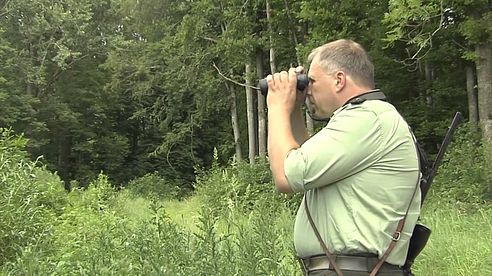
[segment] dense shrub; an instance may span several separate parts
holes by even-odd
[[[15,258],[21,252],[25,246],[37,244],[51,235],[52,223],[56,215],[62,213],[62,208],[65,204],[65,194],[62,183],[58,177],[44,169],[38,161],[30,161],[24,149],[27,140],[19,136],[14,136],[10,130],[0,128],[0,256],[0,265]]]
[[[226,167],[213,166],[211,170],[200,174],[197,183],[193,211],[171,210],[170,200],[159,200],[153,192],[137,198],[130,189],[116,191],[106,176],[102,174],[85,188],[75,189],[67,195],[59,178],[39,166],[38,162],[28,162],[22,148],[26,141],[3,130],[0,142],[0,184],[1,254],[0,274],[11,275],[300,275],[292,243],[292,232],[295,214],[301,195],[284,195],[276,193],[266,159],[258,159],[255,164],[233,163]],[[463,129],[456,137],[432,190],[438,213],[428,207],[423,218],[438,234],[433,236],[428,248],[419,258],[426,259],[415,267],[417,272],[432,271],[437,256],[456,256],[457,261],[478,257],[485,260],[490,254],[488,227],[490,223],[490,209],[482,208],[469,216],[455,209],[456,201],[461,206],[480,206],[487,178],[481,144],[472,131]],[[166,183],[156,175],[149,175],[139,180],[135,187]],[[450,275],[461,274],[463,265],[451,266],[445,259],[438,267]],[[488,276],[485,262],[472,262],[472,267],[467,269]],[[180,225],[168,214],[180,212],[182,218],[190,220],[194,227]],[[457,253],[452,245],[460,241],[462,242]],[[479,246],[471,246],[463,250],[469,241]]]
[[[156,172],[153,172],[132,180],[127,184],[126,188],[136,195],[149,198],[155,197],[161,199],[172,199],[177,198],[180,194],[180,188],[172,183],[172,181],[167,180]]]
[[[473,125],[464,125],[458,130],[446,155],[436,177],[430,192],[435,198],[429,198],[430,201],[437,200],[444,200],[461,206],[465,208],[482,205],[485,200],[490,200],[487,190],[491,183],[490,179],[491,175],[490,164],[485,157],[486,148],[485,143],[481,140],[479,131]]]
[[[149,218],[136,223],[131,223],[126,217],[121,215],[114,209],[117,192],[108,181],[106,176],[100,175],[97,180],[90,183],[87,188],[73,190],[68,197],[68,203],[63,213],[53,222],[52,238],[43,241],[42,246],[25,248],[16,261],[3,266],[3,271],[8,274],[23,275],[27,274],[48,275],[52,274],[61,275],[72,275],[76,274],[91,275],[161,275],[170,271],[167,263],[172,261],[169,256],[177,255],[181,241],[177,229],[160,207],[153,207]],[[176,267],[180,262],[175,262]],[[150,206],[158,206],[157,203]]]
[[[276,191],[273,183],[267,158],[258,158],[254,164],[250,164],[245,162],[233,162],[227,167],[219,167],[215,162],[209,171],[199,173],[195,187],[196,194],[204,198],[208,205],[218,210],[223,211],[229,208],[240,208],[246,211],[254,209],[258,199],[267,198],[270,200],[281,202],[295,212],[303,194],[281,194]]]
[[[289,210],[285,209],[281,202],[273,201],[266,197],[258,198],[256,207],[248,212],[238,209],[231,209],[227,212],[220,213],[206,205],[201,208],[198,219],[198,227],[199,231],[195,234],[196,246],[193,250],[194,254],[190,271],[191,275],[300,275],[297,262],[294,258],[291,230],[293,226],[293,216]]]
[[[265,198],[258,200],[257,208],[247,213],[234,209],[227,213],[220,213],[207,205],[200,207],[195,231],[184,229],[173,222],[167,214],[164,205],[158,201],[149,202],[149,215],[137,223],[133,223],[113,209],[111,191],[101,176],[95,186],[72,196],[65,212],[54,226],[54,234],[51,240],[44,244],[44,248],[27,247],[16,261],[3,267],[5,273],[19,275],[29,274],[48,275],[52,274],[61,275],[85,274],[90,275],[295,275],[297,271],[297,264],[293,258],[291,241],[292,215],[278,203]],[[44,250],[50,245],[50,250]]]

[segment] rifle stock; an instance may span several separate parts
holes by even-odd
[[[410,243],[404,267],[408,270],[412,266],[416,258],[424,248],[429,239],[431,233],[432,233],[431,229],[424,225],[417,222],[413,231],[412,235],[410,239]]]

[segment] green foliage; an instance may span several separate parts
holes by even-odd
[[[50,237],[52,233],[52,221],[56,215],[62,212],[62,208],[65,204],[63,187],[58,177],[44,170],[38,161],[33,162],[28,159],[24,150],[27,140],[19,136],[14,136],[11,130],[0,128],[0,222],[0,265],[12,260],[21,252],[24,246],[35,245]]]
[[[430,191],[432,195],[427,201],[446,201],[466,210],[471,208],[475,209],[483,205],[485,200],[491,200],[490,194],[485,193],[491,184],[490,179],[490,172],[485,157],[485,149],[484,143],[480,138],[480,134],[474,125],[467,124],[461,127],[456,134],[439,170],[439,172]]]
[[[85,188],[80,188],[74,189],[69,193],[68,197],[70,201],[70,205],[74,207],[75,209],[80,208],[98,211],[107,209],[110,200],[113,200],[116,196],[116,190],[110,183],[107,176],[103,174],[99,174],[98,178],[93,181]]]
[[[277,202],[281,202],[291,207],[296,207],[302,197],[299,195],[289,195],[276,193],[269,168],[268,160],[264,158],[257,158],[254,164],[250,164],[246,162],[233,162],[228,166],[224,168],[220,167],[215,163],[209,171],[201,173],[197,178],[197,183],[195,187],[196,195],[203,198],[204,202],[215,209],[220,212],[237,208],[248,211],[256,206],[257,201],[265,197]]]
[[[429,3],[424,3],[420,1],[393,0],[389,2],[389,12],[385,14],[383,22],[388,26],[389,30],[385,39],[387,41],[391,44],[398,40],[402,39],[406,41],[410,44],[415,44],[420,47],[428,46],[430,42],[428,34],[423,32],[431,32],[432,24],[431,18],[432,19],[438,18],[436,16],[440,11],[440,7],[437,2],[430,1]],[[419,23],[415,25],[422,34],[418,33],[418,35],[407,35],[407,32],[412,33],[411,26],[406,22]]]
[[[440,1],[341,1],[271,1],[271,18],[267,21],[264,1],[213,0],[185,1],[84,0],[34,1],[7,1],[2,7],[0,38],[0,59],[4,62],[0,72],[0,124],[10,126],[30,139],[28,149],[31,156],[43,156],[48,168],[57,173],[66,184],[75,179],[81,186],[87,186],[102,170],[115,186],[124,186],[128,181],[156,171],[183,191],[190,190],[195,179],[194,167],[210,168],[213,148],[219,148],[222,160],[229,160],[234,152],[234,142],[231,133],[229,92],[224,84],[237,91],[245,89],[231,83],[218,73],[214,65],[226,76],[240,83],[244,82],[244,65],[253,61],[257,53],[263,53],[264,72],[269,72],[267,53],[272,46],[276,54],[276,68],[283,70],[296,63],[302,63],[311,49],[325,42],[343,37],[357,40],[368,50],[375,63],[377,86],[385,90],[393,102],[414,114],[424,114],[414,127],[432,148],[439,142],[438,136],[443,129],[442,122],[453,111],[466,109],[463,90],[465,86],[463,65],[458,62],[461,56],[472,57],[469,49],[457,50],[458,44],[468,48],[478,33],[488,37],[491,20],[483,1],[467,1],[456,6],[456,14],[466,16],[466,22],[458,21],[434,38],[432,48],[437,53],[426,57],[436,66],[434,83],[424,83],[418,67],[411,73],[394,60],[405,60],[419,45],[430,44],[426,35],[438,26]],[[242,148],[246,138],[245,93],[238,93],[238,116]],[[408,45],[399,43],[409,33],[421,35]],[[434,99],[432,113],[423,102],[427,96]],[[386,31],[394,47],[383,49]],[[483,10],[474,20],[472,13]]]
[[[148,198],[171,199],[177,198],[180,193],[180,189],[173,182],[166,179],[161,176],[156,172],[147,174],[142,177],[131,180],[127,185],[126,188],[136,195]]]
[[[415,98],[398,104],[398,109],[411,127],[420,143],[423,145],[427,153],[431,156],[436,155],[442,140],[443,140],[456,109],[452,110],[430,108],[421,98]],[[436,97],[436,101],[446,100],[450,95]],[[441,118],[445,116],[447,119],[436,120],[436,118]],[[419,108],[418,112],[410,106]]]
[[[181,228],[170,219],[163,204],[158,201],[147,201],[148,211],[146,215],[137,219],[126,216],[116,209],[119,205],[115,200],[116,192],[107,181],[107,177],[101,175],[98,180],[91,183],[86,189],[73,191],[69,197],[69,203],[53,224],[53,235],[39,243],[39,246],[26,246],[16,260],[1,267],[6,274],[59,274],[63,275],[76,274],[127,274],[150,275],[156,274],[175,275],[295,275],[297,264],[292,257],[292,248],[290,231],[292,227],[292,212],[283,209],[281,204],[272,202],[268,196],[258,199],[258,205],[250,212],[246,221],[236,220],[245,214],[237,208],[226,214],[217,212],[214,206],[194,207],[200,209],[196,222],[196,230],[192,232]],[[123,200],[132,200],[128,196]]]
[[[85,188],[75,189],[67,195],[62,188],[59,180],[43,168],[27,162],[22,148],[26,142],[24,138],[12,136],[10,131],[3,130],[0,142],[1,155],[0,172],[1,179],[0,218],[16,228],[9,232],[2,228],[2,259],[0,273],[7,275],[115,275],[301,275],[292,245],[293,215],[299,204],[298,197],[284,197],[274,191],[266,160],[257,160],[256,164],[234,163],[223,169],[215,164],[211,170],[200,175],[196,195],[189,200],[171,202],[135,197],[131,191],[114,189],[107,176],[101,174]],[[430,243],[416,262],[415,271],[422,274],[432,274],[436,267],[450,275],[459,275],[469,271],[483,275],[490,274],[486,262],[476,261],[490,259],[490,209],[476,203],[474,212],[462,213],[444,192],[456,180],[443,177],[422,219],[435,231]],[[462,157],[460,152],[474,150],[473,135],[463,131],[455,143],[445,166],[444,172],[461,168],[454,156]],[[141,179],[142,183],[153,182],[154,174]],[[466,175],[461,181],[472,181],[476,175]],[[463,192],[468,195],[481,192],[473,189]],[[182,225],[175,223],[180,218],[189,222]],[[464,165],[468,169],[472,167],[465,159]],[[13,221],[11,214],[20,217]],[[6,232],[9,239],[3,238]]]
[[[244,63],[251,63],[256,51],[267,52],[272,45],[275,51],[278,69],[283,70],[302,60],[312,48],[328,41],[344,37],[355,39],[366,47],[375,63],[377,86],[385,90],[431,153],[435,152],[455,111],[466,109],[463,57],[474,61],[479,57],[470,50],[474,44],[490,40],[490,5],[481,0],[453,1],[458,21],[429,37],[439,26],[440,1],[297,1],[271,0],[272,18],[267,22],[264,1],[82,0],[18,0],[1,2],[0,11],[0,126],[10,126],[30,140],[15,136],[3,128],[0,145],[0,271],[8,275],[136,274],[147,275],[293,275],[299,272],[292,253],[291,234],[294,213],[302,195],[281,195],[275,191],[266,159],[258,159],[254,165],[238,161],[221,168],[218,156],[212,157],[213,148],[219,148],[221,165],[232,156],[234,147],[229,120],[230,98],[222,77],[212,65],[217,65],[223,74],[243,83]],[[492,199],[492,161],[485,159],[487,148],[472,132],[463,131],[455,139],[431,191],[430,204],[448,202],[443,212],[424,217],[437,225],[448,224],[439,235],[453,241],[439,240],[423,257],[428,263],[417,268],[418,272],[427,273],[436,259],[444,259],[442,266],[459,262],[460,267],[442,268],[450,275],[464,274],[463,267],[478,274],[489,274],[472,258],[490,256],[489,240],[477,238],[490,236],[488,232],[467,232],[466,228],[490,229],[490,212],[483,210],[483,202]],[[408,60],[421,46],[424,57],[410,72],[397,61]],[[239,125],[246,128],[244,93],[238,94]],[[431,65],[435,78],[427,82],[420,66],[426,62]],[[457,251],[453,243],[464,245],[480,243],[476,250]],[[67,196],[59,178],[66,183],[79,183]],[[195,182],[195,197],[181,200]],[[457,207],[470,213],[470,218],[452,213]],[[115,190],[112,186],[124,186],[129,180],[128,189]],[[27,159],[28,155],[44,158],[33,162]],[[195,167],[204,168],[195,179]],[[58,171],[58,177],[47,170]]]
[[[417,259],[413,271],[417,275],[429,275],[433,276],[446,275],[491,275],[492,269],[487,265],[492,259],[492,238],[490,234],[492,227],[492,208],[482,205],[479,209],[472,212],[464,212],[458,208],[453,202],[449,203],[442,200],[437,200],[426,204],[422,217],[423,222],[431,228],[433,232],[427,245]]]
[[[292,243],[293,216],[292,211],[279,202],[274,200],[267,194],[257,200],[254,208],[247,215],[247,219],[243,224],[238,224],[236,232],[238,236],[237,246],[242,249],[235,258],[237,259],[237,266],[240,270],[240,275],[294,275],[299,273]]]
[[[415,65],[421,60],[427,60],[426,55],[443,44],[451,43],[449,49],[453,51],[460,50],[462,58],[475,61],[477,57],[472,48],[478,44],[486,44],[490,43],[492,24],[490,19],[492,15],[490,4],[481,0],[459,1],[419,1],[391,0],[387,11],[384,15],[383,24],[388,28],[383,40],[387,43],[386,47],[393,47],[404,41],[408,57],[403,61]],[[446,56],[441,54],[439,58],[442,64]],[[446,9],[451,9],[452,16],[446,14]]]

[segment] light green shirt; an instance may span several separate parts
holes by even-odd
[[[331,253],[336,254],[374,253],[381,257],[387,248],[399,221],[404,215],[411,200],[412,202],[401,237],[386,261],[392,264],[403,265],[407,254],[409,239],[420,212],[420,188],[412,200],[411,198],[417,183],[419,172],[417,151],[407,124],[391,104],[377,100],[369,100],[359,104],[348,104],[335,111],[329,123],[320,131],[304,143],[300,148],[290,151],[285,160],[284,168],[290,187],[297,192],[307,192],[305,197],[315,224]],[[294,242],[296,251],[300,257],[324,254],[308,220],[303,202],[299,207],[294,228]]]

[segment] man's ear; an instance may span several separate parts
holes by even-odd
[[[347,81],[345,72],[341,71],[337,71],[335,75],[336,81],[336,88],[337,92],[342,90],[345,86]]]

